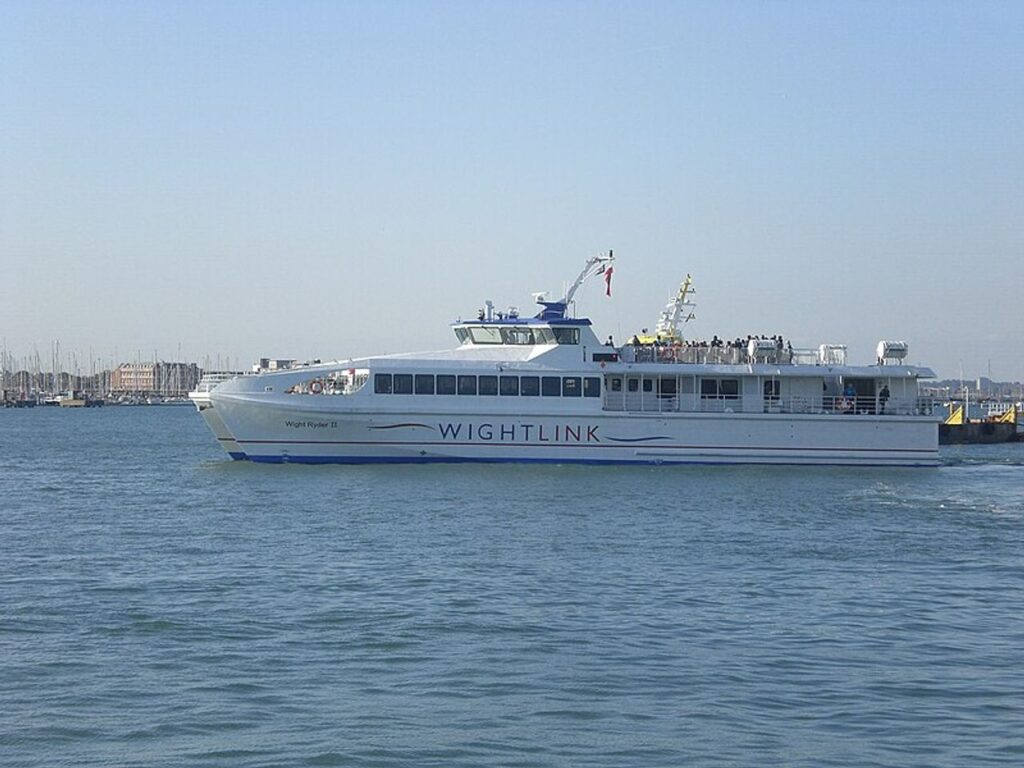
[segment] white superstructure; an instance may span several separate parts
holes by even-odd
[[[497,313],[489,301],[476,319],[452,324],[460,346],[447,351],[350,359],[205,383],[190,396],[231,458],[267,462],[341,463],[434,461],[695,464],[757,463],[892,466],[933,466],[938,463],[937,424],[928,402],[918,396],[918,379],[934,376],[929,369],[904,365],[905,342],[881,346],[875,365],[847,366],[844,346],[823,345],[816,351],[794,350],[779,339],[756,338],[696,345],[675,334],[669,340],[616,346],[599,341],[588,319],[570,317],[567,309],[578,286],[593,275],[611,276],[612,254],[592,258],[562,299],[553,302],[538,294],[541,312],[525,319],[514,309]],[[665,319],[676,329],[686,313]],[[683,289],[676,304],[688,312]]]

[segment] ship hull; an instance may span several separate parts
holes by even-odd
[[[720,413],[646,413],[532,414],[401,411],[360,411],[337,408],[316,408],[214,395],[213,406],[201,412],[231,458],[274,463],[311,463],[536,462],[602,464],[754,464],[928,467],[938,465],[937,423],[927,417]]]

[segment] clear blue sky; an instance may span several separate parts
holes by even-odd
[[[594,285],[580,294],[580,312],[619,338],[651,324],[686,271],[698,281],[696,336],[782,333],[798,346],[847,342],[855,359],[870,361],[878,338],[907,339],[913,359],[941,374],[1024,378],[1024,3],[859,2],[659,3],[296,2],[4,2],[0,4],[0,333],[13,354],[46,353],[51,343],[103,358],[231,356],[245,365],[257,356],[331,357],[450,346],[449,320],[473,314],[486,298],[528,308],[530,291],[561,288],[590,254],[613,247],[619,257],[611,301]]]

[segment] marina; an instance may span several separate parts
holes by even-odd
[[[37,406],[58,406],[66,408],[98,407],[105,405],[163,405],[188,404],[187,394],[201,378],[202,371],[196,363],[163,361],[124,363],[102,370],[93,362],[93,372],[86,374],[80,373],[73,355],[74,373],[63,370],[58,344],[54,342],[49,371],[44,371],[38,355],[18,361],[4,350],[0,355],[0,408],[33,408]]]

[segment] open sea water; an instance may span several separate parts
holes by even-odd
[[[943,448],[944,467],[931,470],[527,466],[271,466],[229,462],[191,407],[0,410],[0,766],[971,766],[1024,764],[1024,444]]]

